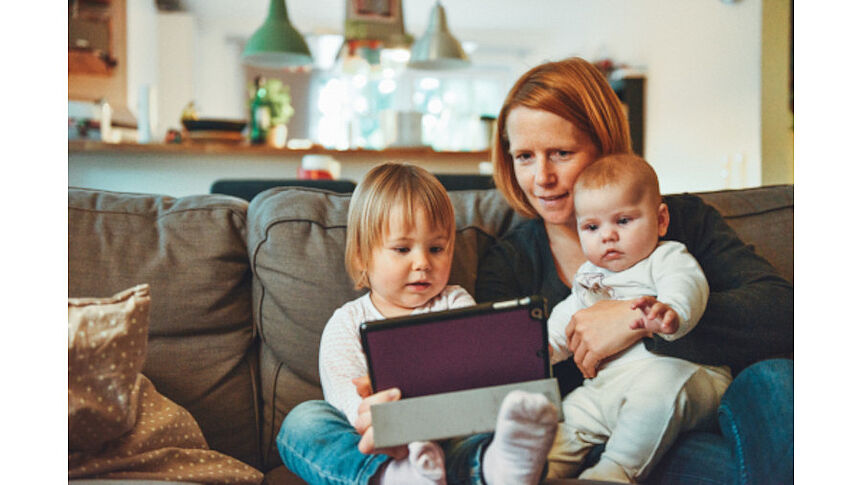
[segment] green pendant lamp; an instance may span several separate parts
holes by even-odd
[[[242,55],[243,64],[260,68],[277,68],[308,65],[312,63],[311,53],[305,40],[291,23],[288,17],[285,0],[271,0],[267,17],[262,26],[257,29],[248,41]]]
[[[418,69],[455,69],[468,67],[470,62],[460,43],[451,33],[448,28],[445,11],[438,0],[432,9],[427,30],[413,45],[411,49],[411,55],[408,67]]]

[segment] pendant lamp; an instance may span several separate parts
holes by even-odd
[[[460,43],[451,33],[448,28],[445,11],[438,0],[432,8],[427,30],[419,39],[415,41],[411,49],[411,55],[408,67],[418,69],[454,69],[467,67],[470,62]]]
[[[312,61],[310,50],[304,38],[289,21],[285,0],[271,0],[267,17],[262,25],[256,30],[248,41],[242,55],[243,64],[260,68],[277,68],[309,65]]]

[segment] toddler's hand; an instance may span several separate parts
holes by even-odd
[[[639,309],[645,313],[644,317],[632,323],[630,329],[645,329],[653,333],[671,334],[675,333],[679,327],[679,317],[675,310],[651,296],[643,296],[636,299],[632,305],[632,309]]]
[[[370,384],[367,376],[353,379],[353,383],[357,386],[357,391],[363,398],[358,409],[358,415],[354,427],[361,437],[358,447],[359,451],[365,454],[376,453],[385,454],[391,456],[396,459],[400,459],[407,456],[408,450],[406,445],[399,446],[388,448],[376,449],[374,444],[373,429],[371,415],[371,405],[379,403],[395,401],[400,399],[401,395],[400,390],[396,389],[390,389],[373,394],[370,394],[371,390]],[[363,395],[364,392],[368,394]]]
[[[357,393],[360,397],[364,398],[368,397],[372,394],[372,390],[370,382],[370,377],[367,375],[366,375],[352,379],[351,381],[356,388]]]

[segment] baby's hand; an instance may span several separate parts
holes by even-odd
[[[643,328],[653,333],[671,334],[675,333],[679,327],[679,318],[677,313],[669,306],[657,300],[651,296],[642,296],[635,300],[632,305],[632,309],[640,309],[645,313],[644,317],[633,323],[630,328],[635,329]]]

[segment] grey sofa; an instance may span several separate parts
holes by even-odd
[[[358,297],[343,267],[344,235],[349,195],[307,188],[285,187],[263,191],[249,203],[238,198],[214,194],[190,196],[183,198],[68,188],[68,291],[70,297],[107,296],[140,283],[149,283],[152,297],[148,352],[144,372],[159,392],[187,409],[196,418],[210,447],[246,462],[265,473],[264,483],[302,483],[282,466],[274,442],[284,415],[302,401],[322,398],[318,375],[318,343],[323,326],[333,311],[346,301]],[[793,185],[698,193],[722,213],[737,233],[793,281]],[[494,189],[450,192],[457,218],[456,250],[451,281],[473,292],[480,255],[501,235],[521,220]]]

